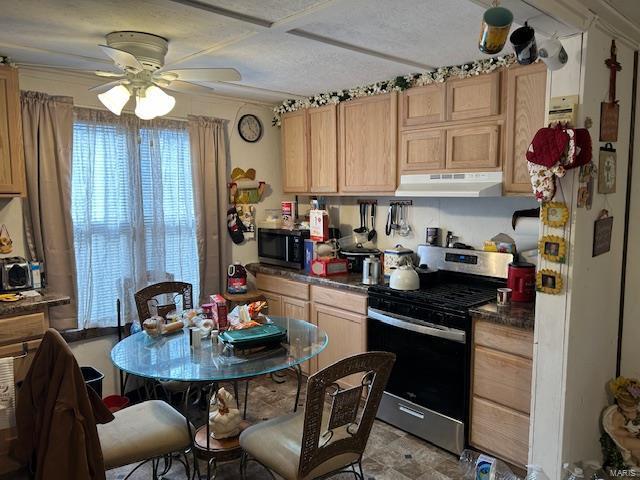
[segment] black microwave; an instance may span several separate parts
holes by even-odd
[[[310,238],[310,234],[309,230],[295,230],[263,228],[258,228],[258,254],[260,262],[280,266],[299,269],[304,268],[304,240]]]

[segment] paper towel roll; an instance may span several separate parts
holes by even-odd
[[[514,237],[516,244],[517,250],[521,252],[527,250],[537,248],[539,233],[539,229],[540,223],[539,218],[527,217],[522,217],[517,220],[515,228]]]

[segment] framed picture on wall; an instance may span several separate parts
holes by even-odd
[[[543,293],[552,294],[558,294],[562,291],[563,281],[560,272],[549,269],[542,269],[537,272],[536,279],[536,290]]]
[[[566,242],[564,238],[552,235],[544,235],[539,242],[538,249],[541,256],[547,260],[559,263],[565,263],[566,249]]]
[[[563,227],[566,223],[569,216],[569,212],[567,206],[564,202],[548,202],[543,204],[541,211],[541,220],[544,225],[551,227]]]

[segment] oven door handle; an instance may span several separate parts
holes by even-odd
[[[462,343],[466,343],[466,332],[460,330],[433,324],[426,324],[426,322],[419,324],[404,316],[381,311],[373,308],[368,308],[368,317],[386,324],[392,326],[422,334]]]

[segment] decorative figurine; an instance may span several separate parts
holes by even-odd
[[[615,404],[608,407],[603,413],[602,422],[604,430],[618,450],[626,467],[632,469],[640,469],[640,381],[636,379],[619,377],[609,382],[609,389],[615,400]],[[605,452],[605,464],[611,464],[611,459],[606,457],[611,455],[611,452]]]
[[[241,431],[240,426],[242,419],[239,410],[234,408],[229,408],[234,402],[234,396],[225,390],[225,388],[220,388],[217,392],[211,399],[209,414],[209,423],[212,438],[219,439],[234,437],[238,435]]]

